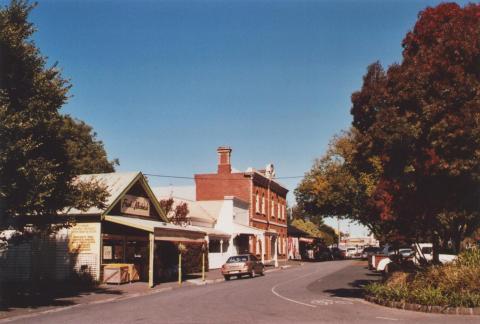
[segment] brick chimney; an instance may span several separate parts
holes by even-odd
[[[226,146],[221,146],[217,148],[218,158],[218,174],[230,174],[231,172],[231,164],[230,159],[232,150],[230,147]]]

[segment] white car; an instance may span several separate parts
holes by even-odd
[[[350,247],[346,249],[346,258],[349,259],[360,257],[361,257],[361,253],[358,252],[357,249],[358,248]]]
[[[411,248],[401,248],[400,247],[399,252],[402,256],[404,258],[408,258],[412,257],[415,253],[414,252]]]
[[[433,245],[430,243],[414,243],[412,252],[414,257],[413,260],[416,264],[419,264],[422,258],[429,262],[433,259]],[[377,271],[388,272],[388,264],[392,262],[390,258],[383,258],[378,264],[376,268]],[[458,257],[455,255],[439,254],[439,261],[443,264],[448,263],[453,261]]]

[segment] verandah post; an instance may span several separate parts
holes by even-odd
[[[181,285],[182,279],[182,256],[181,252],[179,252],[179,256],[178,269],[178,284]]]
[[[149,233],[149,286],[151,289],[154,285],[154,252],[155,246],[154,233]]]

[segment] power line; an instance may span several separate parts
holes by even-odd
[[[158,174],[144,173],[144,175],[149,176],[163,178],[185,179],[189,180],[202,179],[217,181],[227,180],[232,181],[242,181],[246,179],[225,178],[213,177],[204,177],[200,176],[194,177],[182,176],[168,175]],[[278,177],[272,178],[272,180],[291,179],[299,178],[303,178],[305,176],[286,176],[282,177]]]

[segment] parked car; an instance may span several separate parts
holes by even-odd
[[[413,257],[415,253],[414,253],[413,249],[409,248],[400,248],[399,250],[399,254],[401,254],[403,258],[408,258]]]
[[[362,259],[367,259],[372,255],[376,253],[378,253],[379,249],[378,247],[368,246],[366,247],[365,247],[362,253]]]
[[[231,256],[221,268],[222,275],[224,276],[225,280],[229,280],[233,276],[239,278],[244,275],[248,275],[253,278],[257,274],[264,276],[264,264],[253,255],[249,254],[243,255]]]
[[[416,263],[420,263],[422,258],[423,258],[428,262],[432,261],[433,259],[433,244],[431,243],[416,243],[412,245],[415,255],[414,262]],[[456,255],[448,254],[439,254],[439,260],[442,264],[447,263],[454,261],[457,257]]]
[[[353,247],[348,247],[346,250],[346,258],[351,259],[357,258],[361,258],[362,254],[357,248]]]
[[[395,248],[392,246],[388,244],[384,245],[386,246],[380,247],[378,254],[387,255],[387,256],[394,255],[395,253]]]
[[[412,255],[414,263],[420,263],[423,258],[425,260],[430,263],[433,259],[433,249],[431,243],[416,243],[412,245],[411,251],[410,257]],[[375,268],[378,271],[385,272],[389,272],[389,265],[392,261],[391,258],[393,254],[388,254],[389,257],[380,260]],[[443,254],[439,254],[439,261],[443,264],[452,262],[458,257],[455,255]]]
[[[332,252],[329,248],[325,246],[320,246],[315,253],[315,258],[316,260],[325,261],[333,260],[334,258]]]
[[[337,247],[332,247],[331,250],[332,255],[335,260],[342,260],[346,258],[346,254],[345,250],[341,249]]]

